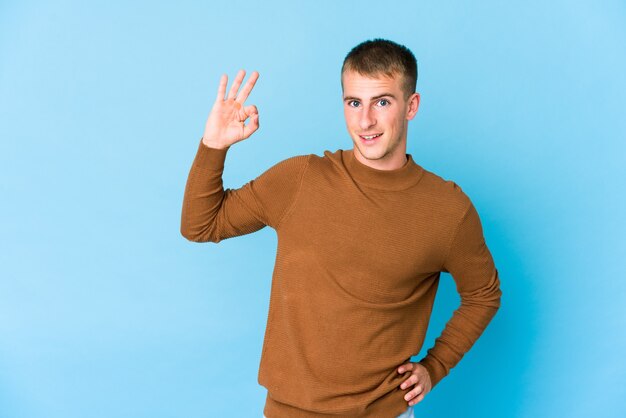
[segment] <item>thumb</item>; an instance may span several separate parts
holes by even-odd
[[[244,133],[244,138],[247,138],[255,132],[259,127],[259,117],[258,113],[255,113],[250,115],[250,121],[245,125],[244,126],[243,135]]]
[[[256,106],[254,105],[250,105],[243,108],[246,115],[251,117],[252,116],[256,114],[258,115],[258,110]]]

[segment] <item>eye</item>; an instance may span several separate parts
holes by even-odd
[[[347,104],[349,105],[347,106],[354,107],[358,107],[359,103],[358,101],[354,100],[350,100]]]
[[[381,99],[377,102],[382,105],[380,106],[385,106],[389,105],[389,101],[386,99]]]

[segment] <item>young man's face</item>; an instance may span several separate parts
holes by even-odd
[[[388,170],[402,167],[406,162],[406,142],[408,123],[415,116],[419,103],[419,93],[414,93],[406,100],[402,86],[402,75],[396,75],[392,78],[382,75],[372,78],[361,75],[353,71],[345,71],[342,76],[343,85],[344,113],[347,128],[354,144],[354,156],[364,164],[377,169]],[[372,140],[368,138],[375,136]]]

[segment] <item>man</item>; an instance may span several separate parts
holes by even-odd
[[[269,225],[277,231],[278,247],[272,282],[269,312],[258,378],[259,383],[268,390],[264,412],[268,418],[299,417],[411,417],[413,407],[454,367],[482,333],[500,306],[499,275],[484,239],[481,223],[473,203],[458,185],[420,167],[406,151],[408,121],[415,117],[421,97],[415,91],[418,65],[409,49],[388,40],[377,39],[355,46],[345,58],[341,75],[346,126],[353,143],[353,150],[324,151],[324,155],[299,155],[283,160],[238,189],[223,189],[222,178],[226,153],[230,146],[249,137],[260,127],[257,107],[244,104],[259,76],[255,71],[239,92],[246,72],[240,70],[226,96],[227,75],[221,77],[217,97],[209,116],[186,185],[181,222],[181,234],[191,241],[216,243],[228,238],[253,232]],[[453,276],[462,302],[423,359],[416,363],[409,361],[422,347],[442,271]]]

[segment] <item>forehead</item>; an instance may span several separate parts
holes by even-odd
[[[402,88],[402,84],[401,75],[395,74],[391,77],[384,74],[368,76],[363,75],[354,71],[347,71],[342,74],[342,83],[344,96],[353,96],[357,97],[361,95],[368,96],[383,92],[396,93],[400,92]]]

